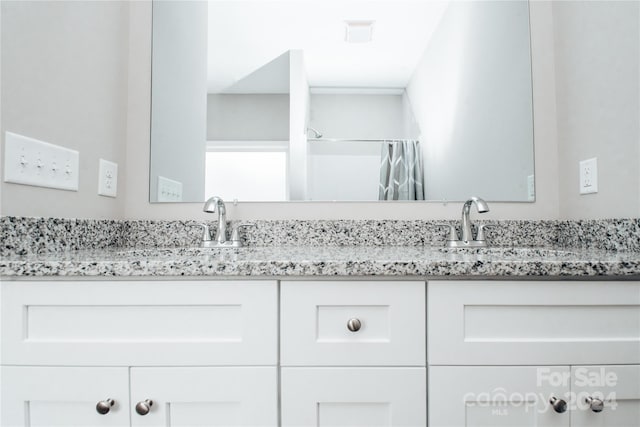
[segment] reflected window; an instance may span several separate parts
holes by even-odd
[[[226,200],[253,201],[287,201],[287,150],[279,144],[272,142],[259,141],[251,144],[234,142],[224,143],[210,141],[207,146],[205,180],[205,198],[216,194]]]

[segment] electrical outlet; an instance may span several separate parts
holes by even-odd
[[[597,158],[594,158],[581,161],[579,167],[580,183],[580,189],[579,187],[580,194],[589,194],[598,192],[598,183],[597,162]]]
[[[99,169],[98,190],[98,194],[109,197],[116,197],[117,193],[117,179],[118,167],[117,163],[111,162],[103,159],[99,159]]]
[[[182,202],[182,195],[183,185],[181,182],[170,179],[162,176],[158,176],[157,195],[157,202]]]
[[[79,153],[80,152],[10,132],[5,132],[5,161],[4,166],[5,174],[4,181],[11,183],[67,190],[78,191],[79,177]]]

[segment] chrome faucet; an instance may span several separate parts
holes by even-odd
[[[218,213],[217,228],[214,241],[212,238],[211,233],[207,224],[201,224],[203,230],[202,247],[242,247],[243,245],[240,235],[240,229],[247,227],[252,227],[256,224],[238,224],[234,225],[231,235],[231,240],[227,240],[227,232],[226,209],[224,201],[219,196],[213,196],[206,201],[204,206],[203,211],[209,213]]]
[[[217,208],[218,215],[218,219],[216,236],[215,240],[218,245],[224,244],[227,241],[226,236],[226,207],[224,202],[221,198],[217,196],[213,196],[206,201],[204,206],[203,211],[209,213],[215,213]]]
[[[465,202],[462,209],[461,230],[461,241],[466,242],[474,241],[473,240],[470,217],[469,218],[471,205],[475,203],[478,213],[485,213],[489,211],[489,208],[487,204],[482,198],[472,197]]]
[[[473,237],[470,216],[470,211],[472,204],[475,204],[478,212],[481,213],[485,213],[489,211],[488,205],[483,199],[476,197],[472,197],[463,204],[461,223],[461,235],[459,236],[454,225],[448,224],[437,224],[437,226],[448,227],[450,228],[449,236],[446,242],[446,246],[451,248],[470,247],[486,247],[487,243],[485,239],[484,229],[491,226],[490,225],[484,224],[480,225],[475,239]]]

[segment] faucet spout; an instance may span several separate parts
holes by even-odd
[[[471,228],[470,213],[471,204],[475,204],[478,212],[483,213],[490,211],[488,205],[483,199],[476,197],[472,197],[465,202],[462,209],[461,236],[461,240],[466,243],[473,240]]]
[[[203,207],[203,211],[209,213],[215,213],[217,209],[218,216],[218,220],[216,238],[215,240],[220,244],[227,242],[226,233],[226,207],[224,202],[221,198],[217,196],[213,196],[208,199]]]

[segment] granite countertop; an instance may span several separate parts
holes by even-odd
[[[280,247],[214,248],[179,247],[171,248],[116,248],[69,251],[37,255],[11,255],[0,258],[0,277],[98,276],[111,277],[150,276],[190,276],[290,277],[312,276],[416,276],[435,277],[458,276],[481,277],[515,277],[522,276],[545,277],[611,277],[640,278],[640,252],[628,252],[578,249],[496,247],[487,249],[450,249],[427,246],[284,246]]]

